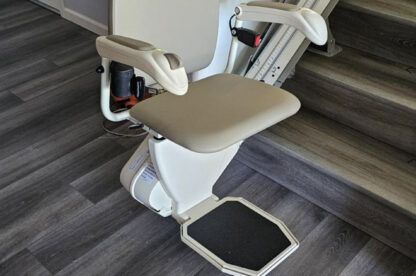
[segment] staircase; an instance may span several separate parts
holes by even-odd
[[[416,0],[374,0],[370,1],[354,0],[341,0],[329,18],[332,30],[337,41],[343,48],[343,52],[333,58],[329,58],[307,52],[297,65],[295,77],[286,81],[283,88],[295,94],[302,102],[303,108],[297,115],[276,125],[246,141],[237,157],[242,162],[388,245],[416,260],[416,42]]]

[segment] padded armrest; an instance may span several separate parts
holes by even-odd
[[[318,45],[323,45],[327,42],[328,34],[326,23],[322,16],[310,9],[297,7],[297,6],[290,4],[274,2],[255,1],[244,4],[237,5],[235,12],[237,20],[246,21],[251,21],[266,22],[290,25],[300,31],[309,39],[314,43]]]
[[[141,70],[148,74],[158,82],[163,87],[168,91],[177,95],[184,95],[188,89],[188,80],[186,72],[180,57],[172,53],[167,53],[146,42],[122,36],[111,35],[109,36],[101,36],[96,39],[96,47],[98,52],[101,57],[116,61],[125,64],[132,66]]]
[[[247,6],[254,6],[267,8],[278,9],[286,11],[296,11],[300,9],[298,6],[291,4],[284,3],[278,2],[274,2],[258,1],[255,1],[247,3]]]
[[[115,42],[127,47],[131,48],[135,50],[144,51],[149,51],[156,50],[156,47],[151,44],[148,43],[143,41],[137,40],[131,38],[115,35],[111,35],[107,36],[107,40],[108,39]]]

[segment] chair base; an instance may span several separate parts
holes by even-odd
[[[176,219],[181,226],[181,240],[222,271],[232,275],[265,275],[296,250],[299,244],[295,237],[281,221],[242,198],[234,198],[230,197],[220,200],[212,194],[212,188],[216,181],[238,150],[240,142],[220,152],[208,154],[203,154],[190,151],[166,139],[160,140],[154,138],[149,135],[138,148],[123,169],[120,178],[123,185],[135,199],[163,217],[171,215]]]
[[[222,271],[232,275],[265,275],[297,249],[299,243],[284,223],[244,199],[227,197],[219,201],[212,198],[202,203],[189,212],[190,219],[184,222],[181,227],[181,239],[185,243]]]

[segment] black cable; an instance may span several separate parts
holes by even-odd
[[[139,137],[146,135],[147,133],[148,132],[144,131],[140,133],[135,134],[123,133],[111,130],[106,126],[106,123],[110,121],[106,119],[104,119],[102,123],[102,127],[104,131],[112,135],[120,137],[124,137],[128,138]],[[129,129],[133,129],[142,128],[143,126],[143,124],[132,124],[127,128]],[[127,110],[126,108],[121,108],[113,112],[117,113],[120,112]]]
[[[135,134],[123,133],[111,130],[106,126],[106,122],[108,122],[109,121],[105,119],[104,121],[103,119],[102,127],[104,131],[110,134],[115,136],[129,138],[140,137],[146,135],[147,133],[148,132],[144,131],[140,133]],[[140,128],[143,126],[142,124],[138,125],[133,124],[128,127],[130,129]]]
[[[233,28],[232,25],[232,19],[237,15],[234,14],[230,17],[229,22],[229,26],[231,32]]]

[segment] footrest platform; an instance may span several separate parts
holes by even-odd
[[[206,212],[202,211],[199,217],[189,219],[182,225],[181,232],[182,241],[192,248],[222,271],[229,274],[236,275],[265,275],[273,269],[287,257],[296,250],[299,244],[297,240],[285,225],[281,221],[244,199],[240,198],[232,198],[228,197],[216,202],[214,207],[211,205]],[[200,207],[199,210],[205,209]]]

